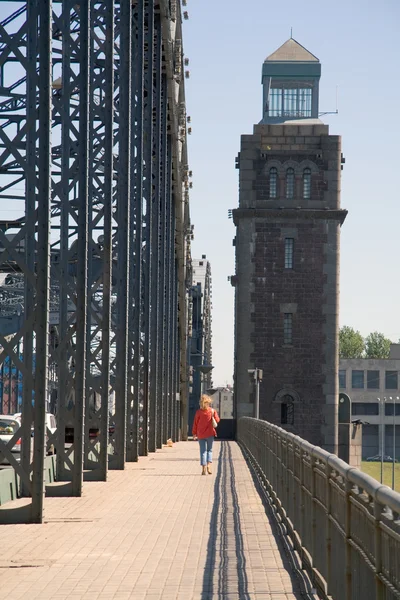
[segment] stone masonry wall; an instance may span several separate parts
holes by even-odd
[[[249,368],[263,368],[264,376],[260,389],[260,417],[285,427],[312,442],[334,452],[337,447],[337,374],[339,244],[340,226],[347,212],[340,209],[341,140],[339,136],[330,136],[326,124],[269,125],[262,124],[254,126],[254,135],[243,135],[239,160],[239,208],[232,212],[237,229],[236,256],[235,390],[237,417],[254,413],[254,386],[247,372]],[[293,425],[281,423],[281,406],[288,394],[293,398]],[[285,240],[288,236],[294,240],[293,269],[284,268]],[[289,167],[295,170],[295,197],[286,198],[286,172]],[[292,343],[284,345],[284,313],[292,313]],[[271,166],[278,171],[277,197],[270,198],[269,178]],[[306,168],[311,170],[311,198],[303,198],[303,173]]]

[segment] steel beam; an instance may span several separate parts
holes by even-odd
[[[160,17],[156,14],[154,28],[154,64],[153,89],[153,125],[152,148],[152,159],[154,166],[152,181],[152,235],[151,258],[151,323],[150,338],[151,342],[150,349],[150,392],[149,401],[150,405],[149,418],[149,436],[148,447],[150,452],[155,452],[160,443],[158,439],[160,428],[159,418],[160,414],[160,388],[159,384],[160,370],[159,356],[160,332],[160,278],[161,272],[160,267],[161,245],[161,213],[160,200],[161,186],[160,159],[162,143],[162,106],[161,93],[162,77],[161,28]]]
[[[51,68],[52,46],[51,42],[52,6],[51,1],[47,0],[37,4],[39,23],[38,49],[39,55],[38,92],[38,111],[39,123],[38,132],[39,146],[38,150],[37,197],[38,218],[37,239],[37,256],[36,269],[37,277],[35,326],[36,342],[35,391],[34,422],[34,436],[32,482],[32,510],[31,517],[33,522],[39,523],[43,522],[44,479],[45,433],[46,435],[45,419],[47,395],[49,320],[50,244],[50,240],[51,165]]]
[[[133,101],[132,142],[134,149],[132,174],[132,205],[133,217],[132,230],[134,237],[134,243],[131,254],[132,266],[130,273],[130,287],[132,296],[129,326],[132,337],[130,347],[130,376],[130,395],[128,405],[127,461],[138,461],[140,437],[139,428],[139,410],[143,395],[142,360],[142,295],[143,279],[142,272],[143,250],[143,178],[144,138],[143,134],[144,122],[143,100],[144,96],[144,36],[145,0],[138,0],[134,9],[134,22],[135,40],[133,44],[133,68],[132,97]]]
[[[144,136],[145,140],[143,158],[143,211],[142,215],[143,231],[143,258],[142,265],[143,269],[142,309],[143,353],[142,375],[143,381],[142,400],[139,415],[140,438],[139,451],[140,455],[148,455],[149,411],[150,390],[152,383],[150,377],[150,358],[152,341],[151,336],[151,322],[155,315],[154,309],[151,305],[152,290],[151,286],[152,282],[153,220],[153,111],[154,36],[154,0],[148,0],[145,6],[144,33],[144,61],[143,116]]]
[[[129,418],[127,422],[127,400],[130,394],[128,387],[130,378],[128,373],[129,347],[128,328],[131,297],[131,285],[127,275],[130,271],[131,251],[131,208],[132,148],[131,131],[134,122],[132,118],[131,107],[132,34],[132,4],[130,0],[120,0],[120,36],[119,111],[119,127],[118,131],[119,149],[117,207],[118,235],[117,240],[117,306],[116,375],[115,448],[115,453],[111,467],[124,470],[126,457],[126,441],[129,434]]]

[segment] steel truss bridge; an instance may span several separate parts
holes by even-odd
[[[44,486],[43,473],[47,442],[56,448],[57,479],[71,482],[64,493],[79,497],[82,493],[84,468],[93,470],[91,479],[106,480],[108,469],[124,469],[125,461],[135,461],[172,439],[186,438],[188,301],[190,282],[190,255],[189,176],[186,140],[185,75],[181,9],[178,0],[32,0],[0,3],[0,217],[12,208],[13,218],[0,220],[0,365],[8,359],[22,376],[22,425],[8,444],[0,443],[0,459],[7,458],[20,478],[20,495],[32,498],[28,521],[43,521]],[[45,415],[51,391],[56,393],[57,432],[46,431]],[[18,463],[10,451],[21,438],[21,459]]]

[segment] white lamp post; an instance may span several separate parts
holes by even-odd
[[[384,458],[385,438],[384,440],[385,434],[384,419],[385,413],[384,404],[386,401],[386,397],[381,398],[377,398],[380,406],[380,420],[381,436],[380,453],[381,463],[380,482],[383,483],[383,466]]]
[[[261,380],[262,382],[263,375],[263,371],[264,370],[255,368],[256,369],[248,369],[248,373],[252,375],[253,375],[255,384],[255,390],[256,394],[254,412],[254,418],[259,419],[259,387]]]
[[[388,399],[393,400],[393,441],[392,474],[392,488],[394,491],[395,487],[395,473],[396,451],[396,400],[399,400],[399,397],[391,397]]]

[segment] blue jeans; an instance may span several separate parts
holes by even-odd
[[[205,467],[208,463],[212,463],[212,451],[214,439],[214,436],[212,436],[207,438],[199,439],[200,451],[200,464]]]

